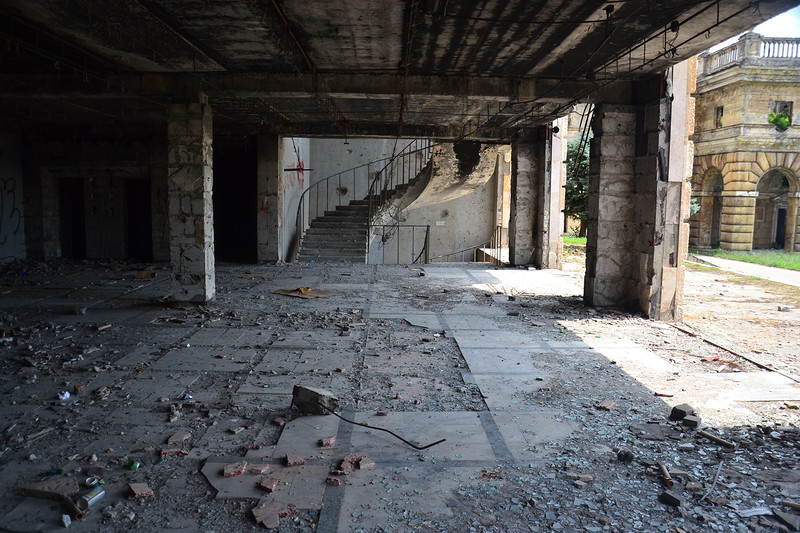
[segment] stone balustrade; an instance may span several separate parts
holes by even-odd
[[[750,32],[741,36],[737,42],[714,52],[705,52],[698,57],[698,77],[707,76],[735,65],[754,64],[761,66],[786,66],[786,60],[800,64],[800,38],[771,38]]]

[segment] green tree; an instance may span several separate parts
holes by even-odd
[[[589,142],[581,143],[581,139],[575,139],[568,142],[566,166],[567,170],[565,190],[565,206],[564,210],[565,216],[577,219],[580,223],[579,236],[586,237],[586,225],[588,217],[588,198],[589,184],[588,180],[589,162]]]

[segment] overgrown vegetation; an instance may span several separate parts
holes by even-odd
[[[788,110],[785,109],[778,113],[771,112],[768,119],[769,123],[774,125],[778,131],[786,131],[791,124],[791,120],[789,115]]]
[[[581,237],[570,235],[564,235],[562,236],[564,244],[570,244],[585,245],[587,241],[587,237]]]
[[[800,271],[800,253],[794,253],[781,250],[765,250],[743,251],[715,250],[703,250],[695,252],[701,255],[709,255],[727,259],[757,264]]]
[[[566,217],[577,219],[580,223],[578,237],[586,237],[586,224],[588,217],[588,196],[589,184],[588,180],[589,162],[589,142],[581,142],[580,138],[568,142],[566,166],[567,170],[565,190],[565,204],[564,213]]]

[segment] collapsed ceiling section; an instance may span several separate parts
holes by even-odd
[[[307,0],[295,2],[281,0],[0,0],[0,38],[3,44],[0,68],[0,128],[21,130],[80,126],[93,131],[164,131],[165,107],[170,101],[195,101],[201,93],[207,96],[215,114],[215,128],[240,133],[335,136],[421,136],[505,140],[524,129],[554,120],[576,101],[611,100],[630,97],[627,81],[652,75],[795,5],[795,1],[703,0],[490,0],[476,1],[442,0]]]

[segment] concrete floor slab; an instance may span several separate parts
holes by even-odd
[[[800,385],[789,378],[773,372],[761,371],[763,372],[731,373],[707,373],[697,376],[702,380],[707,380],[710,389],[714,391],[713,395],[720,399],[741,402],[796,401],[800,401]]]
[[[385,416],[377,416],[372,413],[356,413],[355,421],[388,429],[411,441],[423,446],[442,439],[448,439],[442,443],[422,451],[417,451],[386,432],[364,428],[354,428],[351,441],[352,453],[368,456],[378,463],[390,463],[405,464],[409,461],[418,461],[421,455],[436,460],[461,461],[492,461],[494,456],[492,445],[484,430],[479,414],[475,412],[392,412]]]
[[[156,370],[210,371],[231,372],[239,372],[256,359],[256,351],[252,349],[238,349],[221,346],[215,347],[193,346],[173,349],[153,363],[150,368]]]
[[[528,335],[509,331],[504,331],[500,333],[496,330],[457,330],[450,333],[456,340],[460,349],[479,348],[512,348],[533,349],[537,350],[543,348],[540,342]]]
[[[307,459],[329,459],[338,447],[320,447],[320,439],[337,435],[340,419],[332,415],[319,415],[317,416],[302,416],[291,421],[284,427],[274,452],[275,458],[280,458],[288,454],[295,454]]]
[[[471,372],[476,373],[511,373],[516,374],[525,373],[538,375],[538,371],[532,362],[534,358],[530,350],[526,350],[503,348],[462,348],[461,352],[467,363]]]
[[[502,412],[512,410],[524,410],[528,399],[539,389],[546,385],[546,381],[537,381],[537,378],[545,379],[541,373],[529,374],[525,373],[519,374],[504,373],[500,374],[490,374],[470,373],[471,378],[479,387],[487,405],[491,411]],[[531,405],[532,411],[537,408]]]
[[[424,530],[426,524],[421,517],[435,517],[446,520],[459,512],[459,504],[452,496],[454,490],[479,474],[480,469],[475,467],[446,467],[439,465],[409,463],[406,467],[394,468],[378,465],[375,471],[357,472],[346,479],[347,486],[343,493],[341,509],[332,531],[384,531],[388,525],[398,531]],[[397,515],[404,516],[403,522],[396,523]],[[382,496],[375,499],[376,488]]]

